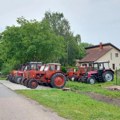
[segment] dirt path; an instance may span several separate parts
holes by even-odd
[[[114,98],[102,95],[97,93],[91,92],[82,92],[73,90],[71,91],[75,92],[79,94],[83,94],[88,96],[92,98],[93,99],[97,100],[98,101],[105,102],[106,103],[115,105],[120,106],[120,98]]]
[[[22,96],[9,89],[2,84],[0,84],[0,120],[66,120],[63,118],[59,117],[56,113],[52,112],[49,110],[40,105],[34,101],[33,101]]]
[[[96,93],[92,93],[91,92],[87,93],[84,94],[86,94],[92,98],[96,100],[104,102],[115,105],[120,106],[120,99],[116,98],[113,98],[102,95]]]

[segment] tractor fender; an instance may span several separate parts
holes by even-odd
[[[112,72],[114,75],[114,71],[110,69],[103,71],[105,72],[109,71]]]
[[[52,74],[52,76],[58,73],[60,73],[64,75],[66,77],[68,77],[64,74],[66,73],[60,72],[54,72],[56,73]]]

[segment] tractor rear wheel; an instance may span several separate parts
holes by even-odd
[[[87,83],[91,84],[95,84],[96,81],[94,77],[91,77],[87,79]]]
[[[14,76],[14,82],[18,84],[20,83],[20,79],[22,79],[21,76]]]
[[[53,75],[51,79],[50,84],[53,88],[63,88],[65,86],[66,82],[66,78],[64,74],[60,73],[57,73]]]
[[[102,76],[103,76],[103,81],[105,82],[109,82],[113,80],[114,78],[114,76],[112,72],[111,71],[108,71],[104,72]]]
[[[29,79],[28,86],[29,88],[34,89],[38,86],[38,82],[36,80],[32,79],[30,81]]]

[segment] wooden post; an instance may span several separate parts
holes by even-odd
[[[116,75],[116,86],[118,84],[117,79],[118,75],[117,77],[117,66],[116,68],[116,73],[115,71]]]

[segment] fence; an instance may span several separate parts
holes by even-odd
[[[116,83],[114,84],[119,85],[120,85],[120,69],[119,71],[116,67],[115,76],[115,81]]]

